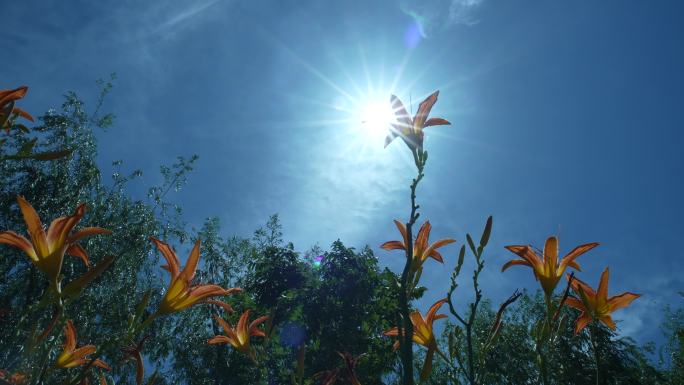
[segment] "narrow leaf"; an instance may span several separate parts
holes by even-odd
[[[469,235],[471,234],[466,234],[466,236],[467,242],[471,250],[474,255],[478,255],[477,251],[471,236]]]
[[[486,223],[482,236],[480,240],[480,246],[484,248],[487,244],[489,240],[491,232],[492,224],[493,219],[492,216],[489,216]]]
[[[85,286],[86,286],[96,278],[109,267],[110,264],[114,261],[116,257],[112,256],[108,256],[82,276],[74,280],[64,287],[63,292],[65,296],[72,297],[77,297]]]
[[[41,161],[48,161],[57,159],[65,157],[71,154],[73,150],[61,150],[59,151],[52,151],[39,153],[31,155],[31,158]]]
[[[151,297],[152,291],[153,290],[149,289],[143,294],[143,296],[139,304],[137,305],[135,314],[135,318],[136,320],[140,320],[142,316],[144,311],[148,304]]]
[[[459,274],[463,264],[465,255],[465,245],[462,245],[459,252],[459,255],[455,271],[457,276]]]

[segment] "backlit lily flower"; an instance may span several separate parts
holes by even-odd
[[[248,325],[250,310],[246,310],[240,317],[236,327],[234,328],[225,320],[215,315],[214,317],[226,334],[215,336],[208,341],[209,344],[229,344],[239,351],[250,356],[254,361],[256,358],[254,352],[250,347],[250,337],[266,337],[265,333],[257,327],[261,324],[268,320],[269,316],[263,316],[255,319]]]
[[[438,262],[443,263],[443,257],[436,249],[457,241],[449,238],[439,240],[428,246],[429,234],[431,230],[431,224],[427,220],[420,228],[413,245],[413,259],[411,268],[411,272],[414,273],[421,268],[423,264],[428,258],[432,258]],[[407,230],[405,224],[397,220],[393,220],[396,226],[403,237],[403,241],[389,241],[381,245],[381,248],[387,250],[405,250],[408,243]]]
[[[164,242],[154,238],[150,238],[167,261],[167,265],[161,266],[171,274],[171,278],[168,290],[166,292],[157,311],[156,315],[164,315],[183,310],[198,303],[207,303],[209,297],[222,296],[241,291],[239,288],[232,288],[227,290],[217,285],[210,284],[191,286],[200,257],[200,240],[197,240],[182,271],[180,269],[180,263],[176,254],[170,246]]]
[[[505,248],[521,257],[521,259],[515,259],[508,262],[503,265],[502,272],[514,265],[522,265],[532,267],[535,277],[540,283],[546,295],[550,297],[568,266],[579,271],[581,266],[574,260],[579,256],[599,245],[598,243],[590,243],[581,245],[576,247],[559,261],[558,260],[559,251],[558,240],[555,236],[547,238],[544,249],[542,258],[533,250],[531,246],[515,245],[505,246]]]
[[[0,128],[4,128],[8,134],[11,127],[10,121],[12,117],[20,116],[30,121],[34,120],[32,116],[23,110],[15,106],[15,101],[24,97],[28,90],[28,87],[24,86],[11,90],[0,90]]]
[[[391,95],[390,101],[398,123],[393,123],[389,133],[385,140],[385,147],[391,143],[399,135],[412,151],[418,150],[422,150],[424,134],[422,130],[426,127],[440,125],[450,125],[451,123],[444,119],[440,118],[427,118],[438,97],[439,91],[436,91],[420,103],[419,107],[413,119],[412,120],[403,104],[397,96]]]
[[[77,242],[83,237],[95,234],[108,234],[112,231],[97,227],[87,227],[70,234],[73,229],[85,213],[85,204],[79,205],[72,216],[60,217],[52,221],[46,233],[35,209],[22,197],[18,195],[17,199],[25,221],[31,241],[12,231],[0,232],[0,242],[19,248],[27,254],[35,266],[53,280],[57,280],[61,270],[63,259],[65,253],[80,258],[89,268],[90,264],[88,254]]]
[[[433,355],[437,349],[437,345],[433,330],[433,322],[438,319],[447,318],[446,314],[436,314],[439,309],[448,299],[445,298],[438,301],[430,307],[425,318],[421,315],[419,311],[415,311],[410,314],[410,318],[413,325],[413,332],[412,339],[415,343],[423,346],[428,349],[421,374],[421,378],[426,379],[431,370],[432,360]],[[395,337],[399,336],[399,329],[395,327],[384,332],[384,336],[390,336]],[[399,349],[401,341],[397,340],[394,345],[394,350]]]
[[[99,359],[92,360],[85,357],[96,352],[96,347],[93,345],[86,345],[76,349],[76,331],[71,320],[68,320],[64,329],[65,335],[65,344],[62,352],[58,357],[54,367],[63,368],[72,368],[77,366],[88,365],[96,366],[107,370],[111,370],[109,366],[106,363]]]
[[[610,315],[615,311],[627,307],[634,300],[641,295],[628,292],[608,298],[608,290],[609,270],[607,267],[602,274],[599,283],[598,292],[596,292],[588,285],[577,278],[573,278],[570,284],[572,288],[580,297],[580,299],[571,297],[567,298],[565,303],[569,306],[581,311],[582,312],[576,321],[575,332],[577,334],[593,320],[600,321],[613,330],[615,330],[616,326]]]

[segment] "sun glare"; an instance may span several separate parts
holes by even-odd
[[[378,143],[382,143],[382,139],[386,136],[389,131],[391,124],[396,121],[394,113],[388,100],[383,102],[375,101],[366,103],[361,106],[360,117],[361,129],[366,137],[370,140]]]

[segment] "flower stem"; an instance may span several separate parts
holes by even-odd
[[[589,334],[592,347],[594,354],[595,365],[595,369],[596,385],[600,385],[600,358],[598,346],[597,335],[596,337],[597,326],[596,322],[592,322],[592,323],[589,327]]]
[[[402,364],[402,383],[405,385],[413,385],[414,381],[413,376],[413,351],[412,347],[413,325],[410,319],[409,310],[409,291],[408,284],[410,272],[413,260],[413,242],[412,227],[419,215],[417,211],[419,206],[416,203],[416,189],[418,184],[423,177],[423,170],[426,162],[418,155],[414,148],[412,152],[418,171],[418,176],[414,178],[410,187],[411,191],[411,210],[408,222],[406,224],[407,234],[406,257],[406,261],[401,278],[401,286],[399,294],[399,301],[400,323],[399,328],[400,356]]]

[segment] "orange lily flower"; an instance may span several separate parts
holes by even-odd
[[[433,322],[438,319],[447,318],[446,314],[436,314],[439,309],[448,299],[445,298],[438,301],[430,307],[425,318],[421,315],[419,311],[415,311],[410,314],[410,318],[413,325],[413,332],[412,339],[415,343],[423,346],[428,349],[421,374],[421,378],[425,379],[431,370],[433,353],[437,350],[437,345],[433,330]],[[395,337],[399,336],[399,330],[397,326],[384,332],[384,336],[390,336]],[[400,342],[398,339],[394,345],[395,352],[400,346]]]
[[[521,259],[515,259],[510,261],[503,265],[502,272],[514,265],[522,265],[532,267],[536,279],[540,282],[543,289],[546,295],[550,296],[559,282],[568,266],[580,271],[580,266],[575,260],[576,258],[599,245],[598,243],[590,243],[581,245],[576,247],[559,261],[558,260],[559,251],[558,240],[555,236],[551,236],[546,240],[542,258],[534,251],[531,246],[515,245],[505,246],[505,248],[521,257]]]
[[[588,285],[582,281],[576,278],[572,278],[571,285],[572,289],[580,296],[580,299],[571,297],[567,298],[565,303],[569,306],[581,311],[582,312],[576,321],[575,332],[577,334],[593,320],[600,321],[613,330],[615,330],[616,326],[610,314],[615,311],[627,307],[632,301],[640,297],[641,295],[628,292],[608,298],[608,290],[609,270],[607,267],[602,274],[599,283],[598,292],[596,292]]]
[[[0,232],[0,242],[19,248],[27,254],[35,266],[53,280],[57,280],[61,270],[64,253],[80,258],[89,268],[90,264],[88,254],[77,242],[83,237],[95,234],[110,234],[111,231],[97,227],[87,227],[70,234],[73,229],[85,213],[85,204],[79,205],[72,216],[60,217],[52,221],[46,233],[35,209],[22,197],[18,196],[17,200],[27,226],[31,241],[12,231]]]
[[[427,220],[420,228],[413,245],[413,259],[411,269],[412,273],[421,269],[423,264],[429,257],[443,264],[443,257],[436,249],[457,241],[449,238],[439,240],[428,246],[429,234],[431,230],[431,224]],[[406,246],[408,242],[407,230],[405,224],[397,220],[393,220],[396,226],[403,237],[403,241],[392,241],[386,242],[380,246],[383,250],[406,250]]]
[[[441,118],[427,118],[438,97],[439,91],[436,91],[420,103],[418,110],[412,120],[403,104],[397,96],[391,95],[390,101],[398,122],[392,124],[392,128],[385,141],[385,147],[391,143],[399,135],[412,151],[418,150],[422,150],[424,134],[423,129],[430,126],[443,125],[450,125],[450,122]]]
[[[32,116],[23,110],[14,106],[14,102],[24,97],[28,90],[27,86],[22,86],[12,90],[0,90],[0,127],[5,129],[7,133],[9,133],[11,126],[9,122],[12,115],[16,116],[20,116],[30,121],[34,120]]]
[[[256,327],[260,324],[264,322],[270,318],[266,315],[255,319],[248,325],[250,310],[246,310],[240,317],[236,327],[234,328],[226,321],[217,315],[213,316],[223,329],[226,335],[221,335],[215,336],[208,341],[209,344],[229,344],[239,351],[250,356],[252,359],[256,360],[253,350],[250,347],[250,337],[266,337],[265,333]]]
[[[106,363],[99,359],[92,360],[85,357],[96,352],[96,347],[93,345],[87,345],[76,349],[76,331],[71,320],[68,320],[64,329],[65,335],[65,343],[63,351],[58,357],[54,367],[63,368],[72,368],[77,366],[88,365],[96,366],[106,370],[111,370],[109,366]]]
[[[211,297],[228,295],[243,290],[238,288],[232,288],[227,290],[217,285],[212,284],[191,286],[200,256],[200,240],[197,240],[182,271],[180,269],[180,263],[176,254],[168,244],[155,238],[150,238],[167,261],[167,265],[161,266],[171,274],[170,284],[156,314],[163,315],[183,310],[196,304],[210,302],[206,299]]]

